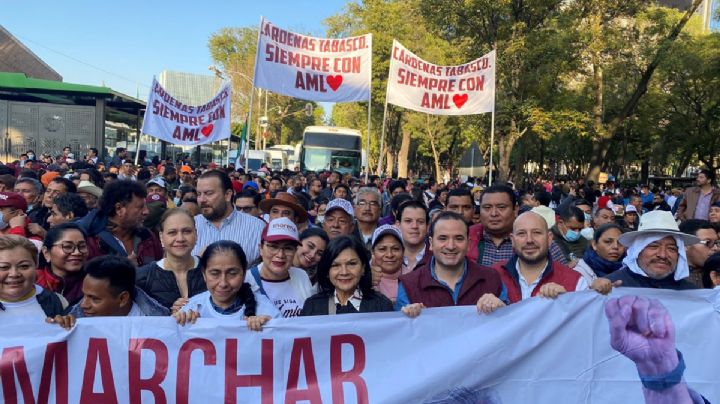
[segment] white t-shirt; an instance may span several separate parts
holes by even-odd
[[[181,310],[186,312],[192,310],[200,313],[200,318],[211,318],[234,319],[242,320],[245,315],[245,306],[233,314],[221,314],[212,307],[210,291],[207,291],[191,297],[188,302]],[[273,318],[279,317],[280,314],[267,297],[258,293],[254,293],[255,299],[257,303],[256,308],[256,315],[267,315]]]
[[[316,293],[316,288],[313,287],[306,272],[299,268],[289,267],[289,278],[282,281],[270,281],[261,279],[262,287],[267,297],[280,312],[282,318],[287,318],[299,316],[306,299]],[[263,294],[252,273],[253,267],[246,274],[245,281],[249,283],[256,294]],[[259,272],[262,264],[256,267]]]
[[[42,308],[37,300],[36,296],[41,293],[43,289],[39,285],[35,285],[35,293],[31,298],[18,302],[11,302],[1,301],[6,310],[0,310],[0,318],[3,318],[2,322],[6,320],[5,316],[11,316],[24,321],[39,321],[44,322],[47,317]]]

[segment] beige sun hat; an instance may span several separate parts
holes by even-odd
[[[677,223],[671,213],[667,211],[652,211],[641,215],[638,230],[622,234],[619,239],[622,244],[629,247],[637,237],[652,234],[667,235],[681,238],[684,242],[686,246],[696,244],[700,241],[699,237],[681,232],[678,227]]]

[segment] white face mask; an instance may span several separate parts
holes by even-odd
[[[585,227],[587,228],[583,228],[580,232],[581,236],[588,240],[592,240],[594,235],[594,229],[591,227]]]
[[[316,218],[315,222],[318,224],[320,224],[324,223],[325,216],[323,215],[318,215]]]

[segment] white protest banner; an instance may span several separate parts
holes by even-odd
[[[597,404],[644,403],[659,404],[701,402],[700,394],[712,402],[720,401],[720,292],[710,290],[686,292],[621,288],[608,297],[589,291],[564,294],[556,300],[534,298],[501,309],[490,315],[478,315],[474,307],[427,309],[415,320],[398,313],[358,314],[271,320],[261,332],[249,332],[243,324],[200,318],[197,324],[180,327],[170,318],[114,318],[80,319],[71,333],[51,324],[14,322],[0,311],[0,402],[7,403],[230,403],[507,403],[588,403]],[[678,352],[682,353],[686,367],[681,384],[653,393],[646,402],[638,373],[642,361],[659,361],[671,356],[670,366],[678,367]]]
[[[440,66],[424,61],[394,39],[391,55],[386,102],[416,111],[437,115],[465,115],[486,113],[493,110],[495,98],[495,50],[466,64],[455,66]]]
[[[142,127],[142,132],[173,144],[187,146],[195,146],[213,142],[230,137],[231,129],[231,101],[232,89],[229,83],[225,84],[212,99],[203,105],[197,106],[186,105],[172,96],[157,81],[153,80]]]
[[[370,96],[371,61],[372,37],[370,33],[362,36],[343,38],[321,38],[306,36],[285,30],[274,25],[265,19],[261,19],[254,82],[255,86],[292,97],[314,101],[328,102],[367,101]]]

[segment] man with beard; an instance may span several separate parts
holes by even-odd
[[[554,298],[565,292],[583,290],[588,288],[588,284],[578,273],[562,263],[553,260],[549,253],[549,247],[552,241],[553,235],[548,229],[546,220],[538,214],[533,212],[527,212],[520,215],[514,222],[511,237],[514,254],[509,261],[492,266],[501,277],[504,284],[507,289],[508,299],[513,303],[535,296]]]
[[[247,257],[248,262],[253,262],[259,255],[260,236],[265,226],[263,221],[255,217],[237,211],[232,202],[233,193],[232,182],[226,173],[216,170],[205,171],[198,179],[197,186],[197,199],[202,214],[195,216],[195,220],[198,237],[195,247],[191,253],[196,256],[200,256],[208,244],[221,240],[233,240],[240,244]]]

